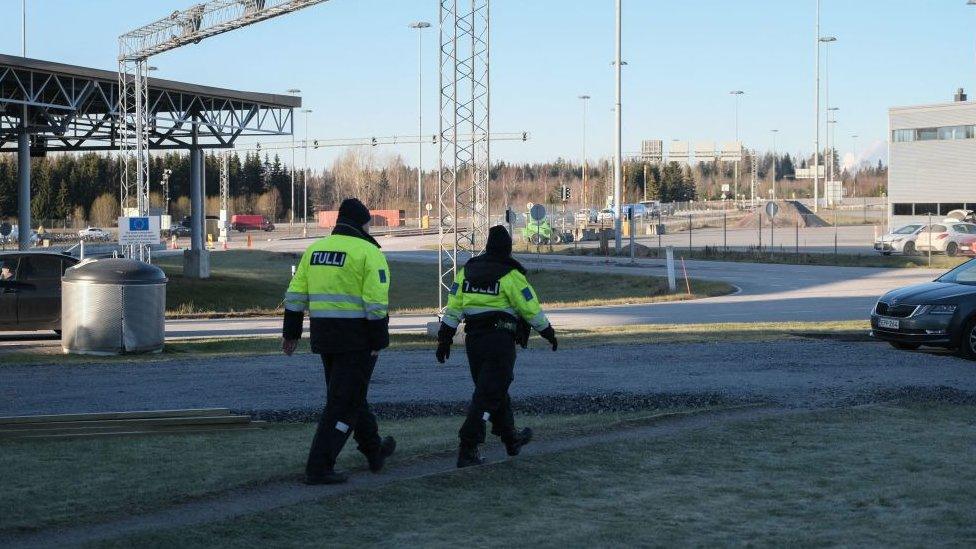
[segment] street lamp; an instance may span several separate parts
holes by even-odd
[[[852,191],[852,195],[856,195],[857,175],[858,168],[857,153],[857,140],[860,135],[854,134],[851,137],[853,141],[853,165],[852,172],[853,176]],[[970,2],[974,2],[974,0],[970,0]]]
[[[588,207],[587,200],[587,168],[586,145],[586,133],[587,111],[587,103],[591,96],[586,94],[584,94],[577,97],[582,101],[583,108],[582,129],[582,185],[580,201],[582,207]]]
[[[614,66],[615,92],[614,173],[614,202],[615,234],[615,252],[619,255],[622,247],[621,222],[622,206],[621,202],[622,186],[622,110],[621,106],[622,100],[622,80],[621,76],[622,60],[622,0],[616,0],[615,5],[615,62]]]
[[[305,114],[305,131],[304,154],[303,185],[303,237],[307,237],[308,223],[307,225],[308,203],[308,187],[307,183],[308,171],[308,140],[309,114],[314,111],[311,109],[307,108],[300,111]]]
[[[741,90],[734,90],[729,92],[730,95],[734,96],[734,114],[735,142],[738,147],[741,155],[741,146],[739,143],[739,99],[745,92]],[[738,196],[738,181],[739,161],[738,159],[734,161],[734,193]]]
[[[291,186],[290,209],[290,221],[289,232],[293,228],[295,219],[295,147],[294,124],[292,124],[291,141]],[[295,88],[287,89],[287,93],[295,95],[300,94],[302,90]]]
[[[773,129],[771,130],[773,142],[773,162],[772,166],[773,170],[771,188],[773,201],[776,199],[777,172],[778,162],[778,157],[776,141],[777,135],[779,131],[778,129]]]
[[[816,125],[816,137],[814,161],[814,213],[818,212],[819,208],[819,177],[820,157],[821,153],[820,146],[820,133],[821,129],[820,116],[820,106],[821,108],[820,95],[821,90],[820,83],[820,48],[821,44],[834,42],[837,38],[829,36],[825,37],[820,35],[820,0],[817,0],[816,43]],[[829,92],[826,103],[829,105]]]
[[[417,30],[418,40],[418,134],[420,138],[418,142],[418,163],[417,194],[418,228],[422,227],[423,207],[423,184],[422,180],[423,176],[422,167],[423,136],[422,113],[423,104],[422,97],[422,63],[423,59],[422,54],[422,43],[423,29],[431,27],[431,23],[424,21],[420,21],[409,24],[409,28]]]

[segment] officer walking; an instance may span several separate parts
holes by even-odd
[[[376,419],[367,402],[368,385],[380,351],[389,345],[388,316],[389,267],[379,245],[368,233],[371,216],[369,211],[357,198],[343,200],[339,210],[336,225],[331,235],[317,241],[306,250],[286,292],[282,351],[289,356],[295,351],[303,330],[304,312],[309,311],[311,350],[322,356],[327,390],[327,399],[310,450],[306,467],[306,484],[334,484],[346,482],[347,476],[334,470],[337,458],[351,432],[372,471],[378,473],[397,445],[393,437],[380,438]]]
[[[526,347],[530,326],[550,342],[553,352],[558,348],[554,330],[540,307],[538,296],[525,277],[526,271],[520,263],[512,257],[512,239],[504,226],[495,226],[490,229],[484,253],[469,260],[456,276],[438,334],[437,361],[443,364],[450,355],[450,348],[459,323],[464,319],[468,361],[475,388],[466,418],[459,432],[460,444],[457,466],[461,468],[485,463],[478,450],[478,445],[485,442],[485,421],[492,421],[492,434],[501,437],[509,456],[515,456],[532,438],[532,429],[516,430],[508,389],[513,381],[516,356],[515,343]]]

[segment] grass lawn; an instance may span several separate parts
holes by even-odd
[[[690,252],[687,248],[675,247],[675,255],[690,260],[703,260],[760,263],[889,268],[929,268],[929,258],[924,255],[909,256],[897,255],[885,256],[878,254],[855,254],[811,253],[803,252],[795,255],[788,246],[779,251],[757,250],[725,250],[720,247],[693,248]],[[931,268],[948,270],[969,260],[967,257],[951,257],[934,253],[931,257]],[[552,253],[562,255],[600,255],[598,249],[593,247],[575,249],[571,247],[555,247]],[[636,257],[660,259],[664,257],[665,251],[656,247],[642,247]],[[622,256],[629,257],[629,251],[625,250]]]
[[[291,266],[297,264],[300,258],[299,254],[239,250],[211,254],[211,278],[204,280],[189,279],[182,276],[182,258],[174,257],[161,258],[156,263],[165,270],[169,281],[167,288],[167,315],[172,316],[206,316],[213,313],[232,314],[273,314],[281,311],[281,302],[291,277]],[[532,270],[528,276],[547,307],[664,301],[729,294],[735,288],[724,282],[692,280],[692,295],[668,293],[666,280],[662,277],[604,274],[599,275],[598,281],[593,273],[544,270]],[[393,311],[406,312],[433,311],[438,303],[431,282],[437,279],[435,265],[404,262],[391,262],[390,304]]]
[[[129,513],[145,513],[173,504],[245,486],[284,480],[302,480],[305,460],[315,427],[310,424],[274,424],[262,431],[120,438],[31,441],[0,441],[0,478],[4,478],[4,488],[0,492],[0,532],[36,529],[55,525],[78,524],[108,519]],[[380,422],[381,434],[397,437],[398,449],[393,464],[455,451],[462,417],[436,417]],[[540,439],[584,433],[616,421],[633,420],[660,412],[647,411],[566,416],[518,416],[519,423],[536,429]],[[351,439],[340,458],[339,468],[365,469],[365,462]]]
[[[774,341],[798,337],[866,338],[870,326],[868,321],[836,321],[828,322],[677,324],[636,325],[586,330],[559,330],[560,349],[609,345],[687,343],[697,343],[727,341]],[[261,336],[217,339],[184,340],[167,343],[162,353],[156,354],[109,356],[63,355],[59,347],[40,347],[35,351],[2,353],[3,361],[0,367],[27,364],[50,364],[54,356],[59,364],[155,362],[168,360],[222,356],[250,356],[280,353],[280,338]],[[435,345],[432,339],[420,334],[391,334],[391,351],[433,349]],[[544,348],[547,344],[534,334],[530,339],[529,348]],[[308,338],[304,337],[300,344],[299,353],[310,353]]]
[[[867,408],[830,411],[723,425],[652,439],[604,445],[555,455],[528,457],[479,468],[402,482],[382,488],[210,525],[147,533],[114,542],[117,547],[368,546],[456,547],[461,546],[704,546],[751,545],[774,546],[969,546],[976,535],[976,462],[971,458],[976,431],[976,408],[919,405],[906,408]]]

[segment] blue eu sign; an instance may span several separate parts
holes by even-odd
[[[129,220],[129,231],[149,231],[149,217],[130,217]]]

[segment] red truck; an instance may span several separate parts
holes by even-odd
[[[233,215],[231,218],[231,225],[232,229],[242,232],[249,230],[255,230],[272,231],[276,228],[271,221],[265,216],[259,215]]]

